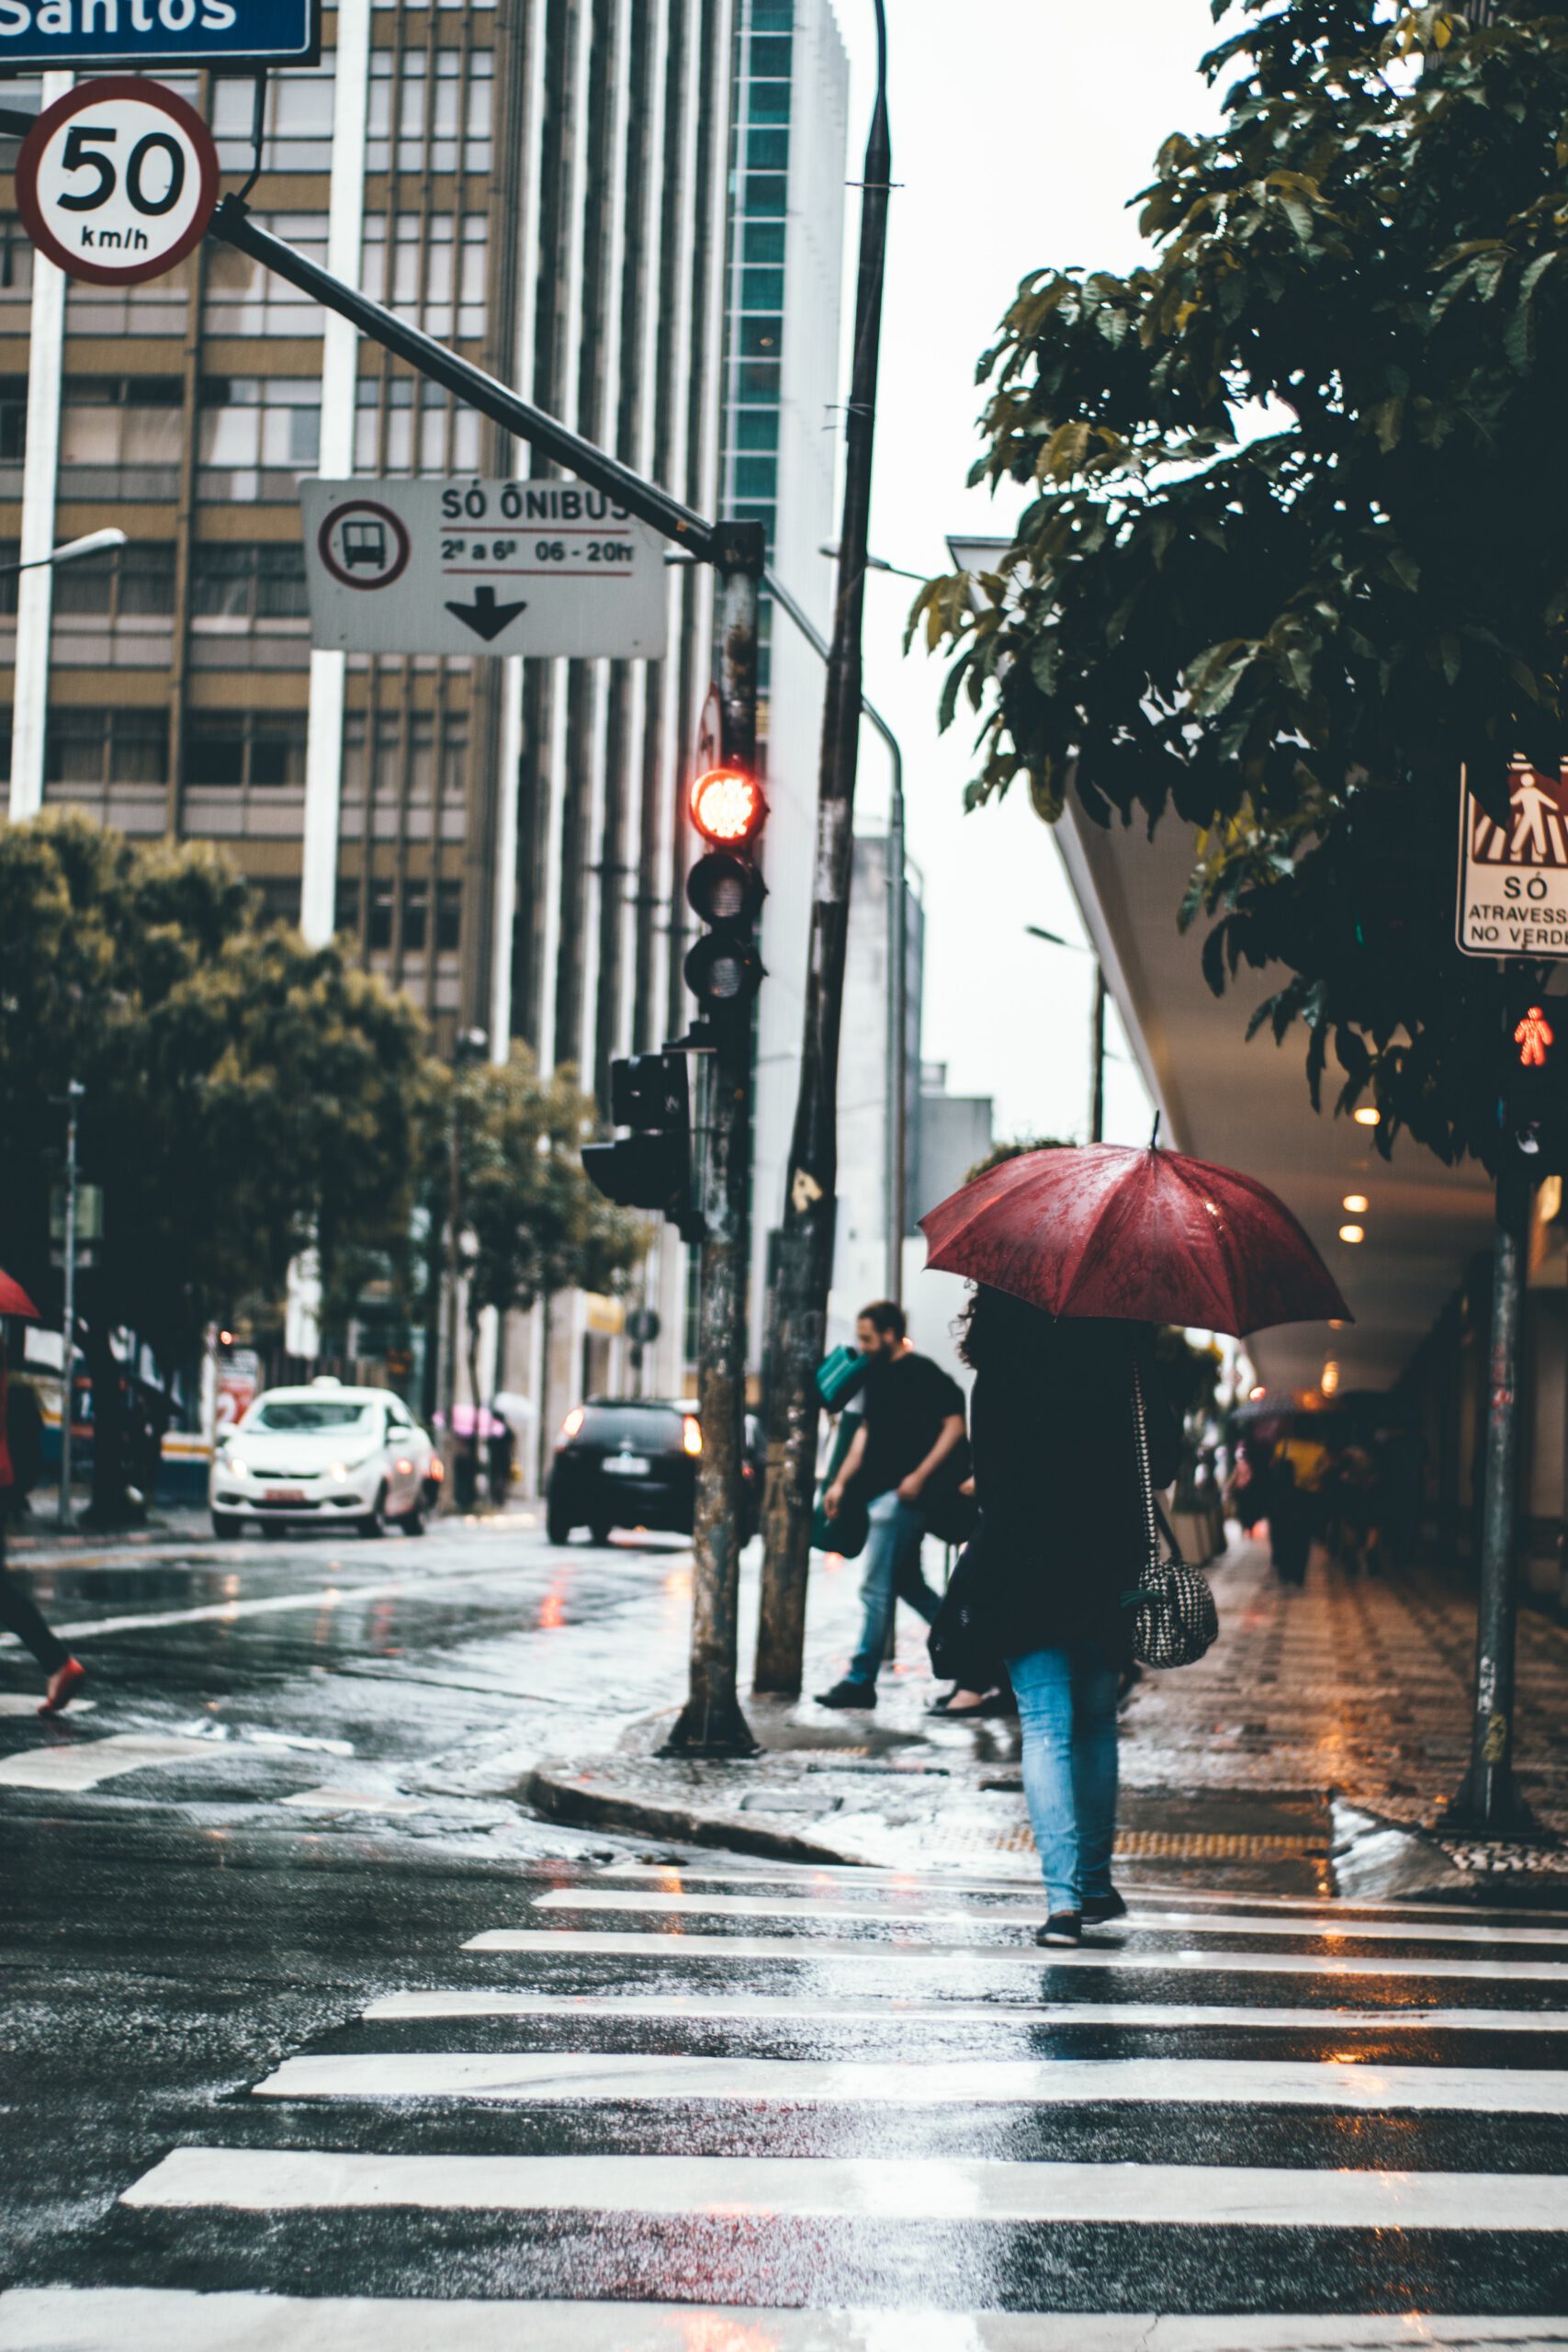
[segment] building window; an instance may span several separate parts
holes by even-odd
[[[324,329],[324,311],[301,291],[250,256],[215,240],[207,247],[205,322],[209,334],[320,336]],[[299,214],[256,214],[257,222],[321,266],[326,264],[328,224],[324,211]],[[243,89],[248,107],[250,84],[218,82],[217,90]]]
[[[421,214],[401,211],[391,218],[373,218],[365,222],[361,283],[367,295],[390,308],[398,316],[436,336],[479,337],[484,334],[489,220],[484,214],[436,215],[426,225]]]
[[[436,949],[442,953],[454,953],[459,949],[461,935],[462,885],[459,879],[441,879],[436,886],[435,906],[436,915]]]
[[[33,245],[15,215],[0,216],[0,297],[30,296],[33,281]]]
[[[192,611],[197,617],[245,624],[305,618],[308,611],[303,546],[289,542],[252,543],[199,541],[193,548]]]
[[[57,620],[77,617],[107,618],[111,625],[122,619],[167,618],[174,612],[175,549],[171,543],[131,544],[58,569],[54,577],[52,608]]]
[[[304,713],[224,712],[194,714],[187,726],[184,767],[186,786],[197,789],[303,787],[305,774],[307,720]]]
[[[334,96],[333,78],[328,60],[328,70],[281,69],[273,74],[267,85],[262,158],[263,170],[325,174],[330,171]],[[254,160],[253,138],[254,85],[250,79],[220,78],[214,84],[210,121],[219,144],[220,167],[228,173],[249,173]]]
[[[184,442],[183,386],[178,377],[66,378],[62,389],[60,456],[62,466],[128,467],[178,467]]]
[[[336,882],[334,906],[334,929],[336,933],[357,935],[359,929],[359,880],[357,876],[340,873]]]
[[[28,406],[28,379],[24,377],[0,376],[0,463],[21,464],[25,455]]]
[[[50,712],[46,737],[45,780],[51,786],[103,787],[107,784],[164,784],[168,780],[168,715],[163,710],[67,708]]]
[[[463,473],[477,470],[479,460],[479,417],[475,410],[450,402],[444,388],[423,380],[418,384],[418,408],[414,405],[415,379],[399,375],[386,384],[385,447],[382,450],[382,383],[375,378],[361,378],[357,386],[355,463],[360,471],[429,474]]]
[[[321,382],[311,379],[274,378],[265,379],[209,379],[201,384],[198,425],[198,458],[203,468],[238,472],[265,469],[295,473],[313,469],[319,460]],[[225,494],[243,495],[243,484],[231,484]]]
[[[428,944],[429,884],[424,878],[408,878],[403,885],[402,944],[405,952],[414,954],[423,953]]]
[[[264,923],[280,923],[292,927],[298,926],[300,910],[300,880],[293,876],[267,876],[253,881],[252,886],[260,901],[260,915]]]
[[[466,90],[461,52],[449,48],[435,52],[434,75],[427,56],[409,49],[401,52],[394,160],[392,129],[393,85],[399,61],[398,52],[378,50],[371,57],[367,116],[367,169],[375,172],[489,173],[492,162],[493,54],[485,49],[469,51]]]
[[[370,887],[367,944],[372,952],[389,951],[391,945],[395,900],[395,885],[391,878],[373,878]]]

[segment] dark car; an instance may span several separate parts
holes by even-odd
[[[689,1534],[693,1532],[696,1466],[702,1452],[702,1430],[694,1405],[681,1401],[594,1398],[574,1408],[563,1423],[548,1480],[546,1531],[551,1544],[565,1544],[577,1527],[587,1526],[595,1544],[606,1544],[613,1528],[621,1527]],[[746,1499],[744,1532],[749,1537],[759,1523],[761,1478],[757,1429],[749,1417],[742,1470]]]

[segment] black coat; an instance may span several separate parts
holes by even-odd
[[[954,1655],[1010,1657],[1091,1638],[1115,1657],[1125,1652],[1131,1623],[1120,1596],[1138,1582],[1148,1545],[1136,1453],[1133,1373],[1136,1361],[1144,1390],[1154,1485],[1162,1487],[1175,1473],[1180,1430],[1160,1386],[1144,1326],[1111,1321],[1042,1317],[1029,1347],[977,1370],[971,1405],[972,1443],[981,1530],[957,1567],[932,1635],[933,1657]]]

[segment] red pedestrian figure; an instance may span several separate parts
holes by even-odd
[[[1522,1067],[1545,1068],[1549,1049],[1554,1042],[1554,1031],[1545,1018],[1541,1006],[1531,1006],[1515,1028],[1514,1037],[1520,1049],[1519,1059]]]

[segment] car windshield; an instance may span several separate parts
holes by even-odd
[[[243,1423],[247,1430],[299,1433],[319,1433],[372,1427],[375,1407],[344,1399],[314,1398],[307,1399],[274,1399],[258,1401]]]
[[[627,1401],[588,1405],[578,1438],[591,1444],[615,1446],[625,1442],[652,1450],[680,1447],[682,1437],[681,1417],[676,1409],[667,1405]]]

